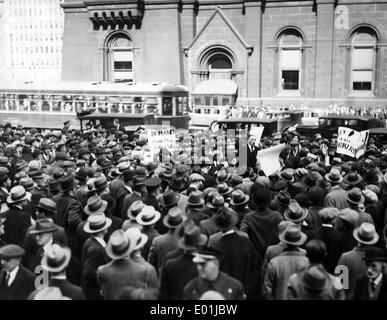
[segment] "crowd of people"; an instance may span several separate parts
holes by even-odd
[[[154,157],[148,157],[150,147],[141,128],[132,136],[122,131],[90,128],[83,132],[72,130],[67,122],[61,132],[43,134],[34,129],[27,130],[7,124],[0,126],[0,300],[83,300],[180,300],[240,300],[244,299],[291,300],[387,300],[386,252],[387,248],[387,156],[379,142],[371,138],[364,155],[356,160],[336,153],[337,135],[327,139],[318,134],[313,137],[302,137],[295,131],[263,138],[259,145],[251,135],[246,142],[246,168],[238,171],[238,147],[213,132],[205,137],[186,133],[177,136],[176,157],[164,150]],[[280,155],[282,169],[268,176],[262,171],[257,151],[281,143],[287,144]],[[197,158],[190,147],[200,139],[202,143],[202,156]],[[224,153],[224,149],[235,155],[231,160]]]

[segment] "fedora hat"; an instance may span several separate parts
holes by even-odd
[[[375,229],[375,227],[373,224],[365,222],[360,225],[361,226],[353,230],[353,235],[356,240],[360,243],[368,245],[371,245],[377,243],[379,239],[379,236]]]
[[[19,184],[24,187],[25,190],[28,191],[36,187],[37,185],[31,178],[27,177],[25,177],[20,180]]]
[[[17,203],[29,198],[29,194],[24,188],[24,187],[19,185],[14,187],[10,190],[10,193],[6,200],[8,204]]]
[[[161,203],[166,207],[171,207],[177,204],[180,198],[180,194],[172,190],[170,190],[163,194],[161,201]]]
[[[288,191],[281,190],[277,196],[276,197],[276,201],[277,201],[279,205],[284,206],[290,205],[289,204],[291,200],[291,196]]]
[[[313,266],[308,267],[302,275],[300,280],[304,288],[310,291],[316,292],[323,291],[327,286],[327,274],[323,267],[315,265],[311,265]]]
[[[28,171],[28,175],[30,178],[37,179],[43,179],[43,175],[41,170],[39,169],[32,169],[34,170],[30,170]]]
[[[107,207],[107,201],[100,199],[102,198],[98,195],[93,195],[95,196],[91,196],[87,201],[87,204],[84,209],[84,212],[88,215],[94,214],[99,212],[104,213]]]
[[[147,179],[146,179],[144,183],[144,185],[148,188],[155,188],[159,186],[160,186],[161,182],[161,179],[158,177],[152,177]]]
[[[172,178],[173,174],[173,170],[169,168],[167,168],[158,174],[159,178],[165,181],[169,181]]]
[[[80,168],[76,170],[75,175],[75,179],[82,181],[86,181],[86,180],[88,176],[88,170],[85,168]]]
[[[106,217],[104,213],[100,212],[96,213],[94,213],[89,216],[86,222],[83,227],[83,230],[87,233],[93,234],[96,233],[100,232],[110,227],[112,223],[111,219]]]
[[[223,196],[228,196],[233,190],[232,188],[227,185],[227,183],[220,183],[219,185],[218,183],[217,189],[218,193]]]
[[[359,188],[355,187],[349,191],[347,195],[347,201],[352,204],[357,205],[361,203],[364,203],[365,200],[361,190]]]
[[[231,175],[231,176],[229,180],[230,186],[234,188],[240,184],[243,183],[243,177],[240,176],[236,174],[235,174]]]
[[[363,178],[356,172],[350,172],[344,177],[343,181],[347,184],[351,186],[355,186],[362,182],[363,180]]]
[[[73,176],[70,174],[63,176],[59,179],[58,191],[65,192],[73,189],[75,185],[75,181]]]
[[[127,237],[128,237],[130,244],[130,249],[129,254],[135,251],[140,249],[146,244],[148,240],[148,236],[142,233],[138,227],[131,227],[125,231]]]
[[[55,160],[67,160],[67,157],[66,152],[59,152],[59,151],[55,153]]]
[[[134,220],[144,207],[145,205],[142,200],[137,200],[133,202],[128,209],[127,214],[127,215],[129,218]]]
[[[307,239],[307,235],[302,232],[301,231],[301,226],[292,224],[287,227],[279,236],[280,241],[284,243],[296,246],[299,246],[303,244]]]
[[[290,172],[283,170],[280,174],[281,179],[282,179],[287,182],[290,183],[292,183],[294,180],[294,176]]]
[[[303,221],[307,216],[308,215],[308,211],[304,208],[301,207],[297,201],[293,200],[294,201],[291,201],[287,209],[285,210],[284,215],[285,219],[294,223],[298,223]]]
[[[52,200],[48,198],[40,198],[38,204],[35,206],[40,209],[41,209],[45,212],[48,212],[52,214],[55,214],[57,211],[56,207],[56,203]]]
[[[204,200],[202,196],[204,194],[200,191],[192,191],[189,196],[187,202],[188,205],[192,207],[199,207],[203,205],[204,205]]]
[[[104,190],[110,184],[107,180],[105,176],[100,176],[94,180],[94,186],[96,191]]]
[[[163,223],[166,227],[171,228],[176,228],[183,224],[186,220],[186,216],[185,216],[180,208],[176,207],[172,207],[172,208],[168,210],[168,214],[164,216],[163,221]]]
[[[28,164],[27,163],[24,159],[19,160],[17,161],[15,167],[17,168],[15,168],[17,172],[21,171],[23,168],[27,167]]]
[[[135,175],[133,178],[133,186],[139,186],[144,185],[144,183],[146,179],[146,177],[145,176]]]
[[[57,231],[57,228],[54,223],[51,219],[40,219],[38,220],[37,220],[33,228],[30,232],[30,234],[37,235],[35,234],[40,234],[53,232]]]
[[[219,230],[224,231],[228,230],[236,225],[238,221],[238,216],[236,212],[232,209],[225,206],[224,206],[220,209],[219,209],[216,215],[215,222],[216,225]]]
[[[154,224],[160,219],[161,215],[159,211],[155,210],[156,209],[152,206],[145,205],[139,214],[138,214],[136,218],[136,222],[140,225],[147,226],[145,225],[150,225]]]
[[[184,229],[184,233],[183,237],[179,240],[179,247],[184,250],[191,251],[196,251],[198,246],[202,246],[207,243],[208,238],[206,235],[202,234],[200,228],[196,225],[192,223],[190,223],[186,225]]]
[[[117,229],[119,230],[114,231],[111,235],[105,249],[108,256],[113,260],[117,260],[125,258],[129,256],[131,247],[130,249],[131,244],[129,238],[126,233],[121,229]]]
[[[224,169],[222,169],[217,172],[216,183],[219,184],[220,184],[229,180],[230,176],[228,172]]]
[[[219,193],[214,193],[214,196],[210,204],[206,205],[211,209],[217,209],[223,207],[225,205],[225,201],[224,197],[218,194]]]
[[[58,244],[54,243],[46,249],[43,257],[41,261],[42,266],[46,271],[54,273],[58,273],[63,271],[69,264],[71,257],[71,250],[67,247],[63,247]]]
[[[366,263],[375,261],[386,262],[387,262],[387,258],[383,249],[378,247],[368,247],[365,252],[365,256],[363,259]]]
[[[330,173],[325,175],[325,179],[329,182],[336,184],[343,182],[343,178],[340,173],[340,171],[336,168],[332,168],[330,172],[328,172]]]
[[[233,190],[231,194],[231,198],[230,205],[235,206],[240,206],[246,204],[249,200],[250,199],[249,195],[246,195],[242,190],[238,189],[234,190]]]

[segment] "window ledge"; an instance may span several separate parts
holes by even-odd
[[[301,94],[300,90],[283,90],[278,93],[277,94],[278,97],[300,97],[301,95]]]
[[[361,97],[368,98],[374,98],[375,96],[373,92],[371,91],[364,91],[366,92],[360,91],[353,91],[348,94],[348,97],[352,97],[361,98]]]

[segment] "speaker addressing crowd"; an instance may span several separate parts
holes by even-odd
[[[161,146],[156,154],[145,129],[141,128],[133,135],[124,132],[118,123],[110,130],[89,126],[86,131],[72,130],[68,122],[61,131],[41,133],[35,129],[26,130],[8,123],[0,126],[0,257],[1,261],[0,300],[104,300],[197,300],[201,299],[340,300],[387,300],[386,252],[387,248],[387,154],[382,143],[371,137],[362,156],[357,159],[337,153],[337,134],[330,138],[317,134],[311,137],[300,136],[296,130],[264,137],[258,141],[247,133],[222,133],[177,131],[173,149]],[[272,161],[279,164],[279,170],[268,173],[260,159],[261,151],[275,146],[284,146]]]

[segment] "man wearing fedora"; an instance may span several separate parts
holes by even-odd
[[[348,207],[351,209],[356,211],[359,215],[357,227],[358,226],[365,222],[374,224],[373,220],[370,214],[365,212],[361,210],[359,210],[359,205],[364,205],[365,199],[362,192],[359,188],[355,187],[348,192],[347,197]]]
[[[127,215],[127,212],[132,203],[136,201],[137,200],[142,200],[143,197],[145,193],[145,188],[144,183],[146,179],[145,177],[141,176],[134,176],[133,181],[133,189],[132,193],[126,195],[124,198],[122,202],[122,208],[121,215],[122,219],[126,219]]]
[[[248,203],[251,197],[240,189],[234,189],[231,194],[230,207],[237,213],[238,217],[238,221],[236,225],[236,228],[240,228],[241,223],[245,215],[251,212],[252,210],[248,207]]]
[[[129,236],[122,230],[116,230],[111,236],[106,247],[106,253],[112,261],[99,267],[97,273],[97,277],[98,283],[101,289],[101,295],[106,300],[114,300],[118,299],[118,294],[125,288],[129,286],[132,287],[142,287],[141,279],[136,277],[135,270],[136,265],[129,257],[132,251],[137,244],[131,242]],[[153,289],[157,292],[157,287]]]
[[[35,288],[35,275],[21,265],[21,260],[26,251],[19,246],[14,244],[9,244],[0,248],[1,271],[0,276],[0,300],[26,300],[28,296]]]
[[[308,267],[290,276],[287,291],[287,300],[345,300],[345,295],[340,283],[334,276],[327,272],[323,265],[327,255],[327,250],[323,241],[316,239],[311,239],[306,245],[307,256],[309,260],[310,264]]]
[[[82,263],[82,286],[86,300],[101,300],[100,289],[97,282],[97,273],[98,267],[107,263],[108,262],[108,258],[105,253],[106,243],[104,239],[112,222],[111,219],[105,217],[104,212],[98,212],[90,215],[83,227],[84,232],[90,234],[90,236],[83,245],[81,265]]]
[[[203,193],[200,191],[192,191],[189,196],[187,202],[186,214],[188,219],[193,221],[196,225],[199,225],[201,221],[202,221],[209,218],[210,217],[205,214],[204,214],[202,210],[204,205]]]
[[[6,203],[6,200],[9,195],[9,188],[11,184],[11,181],[9,177],[9,171],[7,168],[1,167],[0,168],[0,206],[4,203]]]
[[[47,248],[41,261],[41,265],[44,270],[48,272],[50,277],[49,282],[49,287],[56,287],[60,289],[63,295],[73,300],[84,300],[82,289],[78,286],[74,284],[67,279],[66,271],[71,263],[71,251],[68,247],[57,244],[53,244]]]
[[[147,241],[141,250],[141,254],[144,259],[148,260],[149,251],[154,238],[160,235],[154,227],[157,222],[161,217],[160,212],[155,210],[153,206],[149,206],[145,205],[142,209],[140,213],[136,217],[136,222],[142,227],[141,232],[147,236]]]
[[[212,214],[211,215],[210,217],[204,220],[201,220],[199,225],[201,229],[202,233],[209,237],[219,231],[218,226],[215,221],[216,220],[218,211],[224,207],[225,205],[225,201],[224,197],[217,193],[216,189],[214,192],[212,192],[209,196],[209,200],[213,199],[212,200],[211,202],[207,204],[207,208],[208,208],[212,211],[207,211]]]
[[[228,275],[220,270],[220,261],[222,257],[222,252],[212,248],[204,247],[195,254],[193,261],[196,265],[199,276],[188,282],[184,289],[184,293],[183,300],[198,300],[203,294],[209,290],[215,290],[225,297],[226,300],[244,300],[245,298],[244,289],[242,283],[238,280]]]
[[[366,266],[366,274],[362,276],[357,279],[356,284],[354,296],[353,300],[387,300],[387,280],[386,267],[387,259],[384,250],[380,248],[376,247],[370,247],[366,250],[364,259]]]
[[[201,234],[200,228],[191,221],[187,221],[184,226],[183,238],[179,239],[178,245],[180,250],[176,256],[166,260],[161,272],[160,283],[160,300],[179,300],[183,299],[184,288],[188,282],[197,277],[198,275],[196,264],[193,261],[194,253],[197,252],[200,247],[206,243],[208,239],[205,235]]]
[[[298,272],[309,265],[309,261],[303,252],[299,250],[299,247],[305,243],[308,237],[302,232],[299,225],[292,224],[287,227],[284,232],[279,235],[280,241],[287,245],[282,253],[270,260],[268,264],[264,279],[263,288],[263,297],[267,300],[285,300],[287,296],[287,285],[291,275]]]
[[[345,288],[346,300],[352,300],[354,296],[355,289],[357,278],[361,277],[366,273],[367,269],[364,259],[366,251],[368,247],[377,243],[379,239],[379,235],[377,233],[373,224],[367,223],[363,223],[357,228],[353,230],[353,236],[357,242],[357,246],[350,251],[343,253],[338,261],[337,266],[345,266],[348,271],[348,288]]]
[[[82,249],[82,245],[79,240],[79,237],[77,232],[77,228],[82,222],[84,217],[83,210],[81,203],[75,198],[74,194],[75,182],[74,177],[70,174],[64,176],[59,179],[59,184],[58,188],[61,193],[53,198],[57,205],[57,213],[56,218],[54,222],[65,229],[66,234],[68,239],[68,244],[72,251],[72,255],[79,260],[80,260]]]
[[[329,173],[325,175],[326,181],[330,183],[331,187],[330,191],[325,197],[323,203],[323,207],[335,207],[340,210],[348,207],[347,196],[347,192],[339,185],[343,182],[343,178],[340,171],[337,168],[333,167]]]
[[[4,224],[5,230],[4,239],[6,243],[11,244],[23,245],[25,235],[28,229],[32,222],[32,218],[23,210],[23,204],[28,201],[28,194],[22,186],[17,186],[12,188],[8,197],[7,198],[7,202],[9,209],[4,213],[7,218]]]
[[[220,268],[222,271],[238,280],[243,284],[246,294],[249,299],[253,299],[258,297],[259,270],[257,263],[256,253],[252,243],[245,233],[240,232],[235,229],[238,222],[238,216],[233,209],[226,207],[222,207],[216,216],[215,223],[220,231],[210,236],[208,246],[223,252]]]
[[[161,268],[163,267],[165,259],[168,253],[178,248],[178,244],[179,238],[177,233],[179,228],[181,227],[186,220],[186,218],[178,207],[174,207],[169,210],[167,215],[162,219],[164,225],[168,228],[168,232],[164,234],[155,237],[152,242],[150,249],[148,258],[148,262],[153,265],[158,272],[158,274],[161,274]]]

